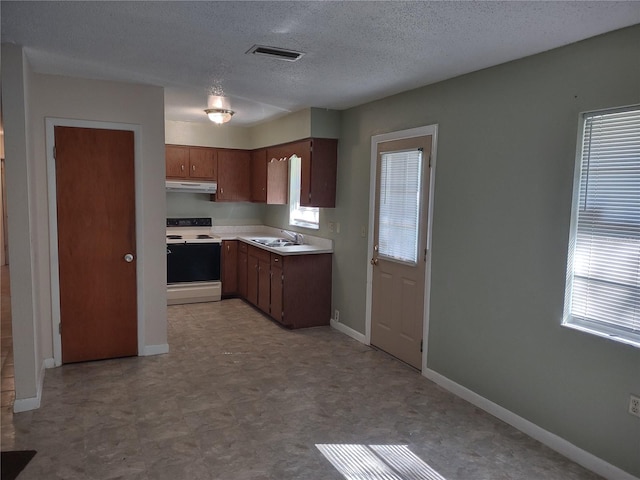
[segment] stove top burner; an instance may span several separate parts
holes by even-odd
[[[203,234],[198,234],[196,238],[201,239],[203,239],[214,238],[209,235]]]
[[[167,239],[171,239],[173,240],[178,239],[182,239],[182,235],[167,235]]]

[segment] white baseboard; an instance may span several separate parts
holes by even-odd
[[[639,480],[638,478],[578,447],[558,436],[525,419],[438,373],[427,368],[423,371],[423,375],[447,390],[469,402],[512,426],[586,468],[610,480]]]
[[[55,363],[53,358],[47,358],[43,360],[38,376],[36,390],[36,396],[22,399],[15,398],[13,408],[14,413],[18,413],[37,409],[40,407],[43,388],[45,373],[45,369],[54,367]]]
[[[169,352],[169,344],[161,344],[159,345],[148,345],[144,346],[143,351],[138,356],[151,356],[156,355],[165,354]]]
[[[366,343],[365,335],[339,322],[337,322],[333,319],[331,319],[330,322],[331,327],[352,338],[362,343]]]

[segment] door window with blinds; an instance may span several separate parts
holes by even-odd
[[[423,154],[422,150],[401,151],[381,153],[380,166],[380,191],[378,255],[388,259],[416,265],[418,257],[419,226]]]
[[[632,108],[612,110],[585,114],[577,169],[568,262],[564,321],[565,325],[640,347],[640,105]]]

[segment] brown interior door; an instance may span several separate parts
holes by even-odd
[[[66,363],[137,355],[137,312],[134,163],[134,134],[130,131],[65,127],[55,126],[55,152],[57,205],[62,361]]]

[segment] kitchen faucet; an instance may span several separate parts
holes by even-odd
[[[302,234],[285,230],[281,230],[282,233],[288,236],[293,239],[296,244],[303,244],[304,242],[304,238]]]

